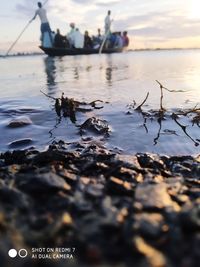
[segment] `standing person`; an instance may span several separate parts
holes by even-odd
[[[74,47],[75,41],[75,34],[76,30],[75,27],[75,23],[71,22],[69,26],[70,26],[70,31],[67,35],[67,37],[69,41],[71,47]]]
[[[110,17],[111,13],[111,11],[109,10],[106,17],[104,23],[105,21],[105,27],[104,25],[105,29],[105,34],[109,34],[110,33],[111,23],[112,21]]]
[[[41,32],[42,36],[41,41],[42,39],[42,43],[43,45],[44,37],[44,33],[47,32],[48,32],[50,40],[51,40],[51,44],[53,45],[53,41],[52,37],[51,30],[47,17],[46,10],[42,7],[42,3],[40,2],[38,2],[38,9],[36,11],[34,16],[31,21],[35,19],[38,15],[41,21]]]

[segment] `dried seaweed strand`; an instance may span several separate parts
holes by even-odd
[[[140,111],[141,111],[141,107],[144,105],[148,98],[149,94],[149,92],[148,92],[144,100],[135,110]]]

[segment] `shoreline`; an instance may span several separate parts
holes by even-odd
[[[185,51],[196,50],[200,50],[200,48],[161,48],[157,47],[159,48],[140,48],[124,50],[124,52],[145,52],[151,51],[149,52],[164,51]],[[25,52],[16,52],[16,53],[5,56],[4,54],[0,54],[0,58],[15,57],[33,56],[42,56],[40,55],[47,56],[42,52],[27,52],[23,51]]]
[[[9,263],[6,256],[10,246],[26,248],[30,255],[32,247],[76,247],[76,264],[91,266],[98,264],[98,266],[119,266],[132,266],[133,262],[137,266],[187,266],[197,266],[199,261],[198,251],[200,223],[199,212],[199,199],[200,155],[196,157],[188,156],[162,156],[150,154],[120,155],[108,150],[93,143],[87,145],[78,143],[69,148],[61,141],[56,144],[50,146],[48,150],[41,152],[33,149],[1,153],[0,160],[0,182],[1,212],[0,223],[3,227],[1,242],[5,244],[0,250],[1,257],[6,261],[1,267],[7,267]],[[66,266],[69,262],[51,262],[55,266]],[[29,257],[25,262],[31,266],[39,262],[39,259],[33,262]]]

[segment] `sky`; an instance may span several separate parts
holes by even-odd
[[[69,22],[75,22],[78,28],[83,32],[88,29],[91,35],[96,34],[98,28],[104,29],[104,19],[108,10],[111,10],[111,14],[113,19],[112,28],[113,31],[120,31],[127,30],[130,38],[130,48],[137,49],[144,49],[148,48],[152,49],[161,48],[200,48],[200,0],[120,0],[49,0],[45,5],[52,30],[60,29],[62,34],[67,34],[69,31]],[[33,16],[37,7],[37,0],[1,0],[0,5],[0,53],[4,53],[15,40],[27,23]],[[37,47],[40,43],[40,21],[38,17],[36,20],[31,23],[14,48],[13,52],[20,51],[39,51]]]

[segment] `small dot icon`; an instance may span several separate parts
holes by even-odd
[[[22,258],[23,258],[27,257],[28,253],[26,249],[20,249],[18,253],[18,255]]]
[[[14,258],[17,256],[17,251],[14,249],[10,249],[8,252],[9,257]]]

